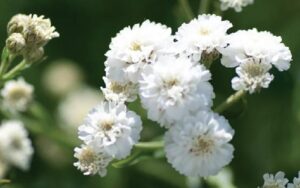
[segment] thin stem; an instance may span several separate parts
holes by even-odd
[[[223,113],[224,111],[232,106],[236,103],[246,95],[246,92],[243,90],[239,90],[241,91],[238,91],[232,95],[227,98],[226,101],[225,101],[221,104],[215,109],[215,112],[219,113]]]
[[[112,164],[115,168],[122,168],[127,166],[131,164],[135,161],[138,156],[140,156],[141,152],[142,151],[135,151],[134,153],[125,159],[118,161]]]
[[[151,142],[140,142],[135,145],[135,148],[143,150],[154,150],[163,148],[164,144],[164,142],[162,141],[155,141]]]
[[[199,14],[203,14],[208,13],[208,11],[210,7],[209,8],[210,2],[210,0],[201,0],[198,12]]]
[[[7,73],[3,75],[3,78],[2,78],[4,81],[9,80],[15,77],[16,76],[22,71],[29,67],[29,65],[27,61],[25,60],[22,61]]]
[[[180,4],[180,5],[184,11],[186,15],[186,18],[189,20],[191,20],[194,16],[193,12],[188,1],[189,0],[178,0]]]

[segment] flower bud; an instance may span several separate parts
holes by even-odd
[[[24,54],[24,58],[25,58],[27,62],[32,63],[37,61],[41,59],[42,59],[42,58],[44,55],[44,50],[41,46],[41,48],[33,49],[29,51]]]
[[[6,41],[6,47],[9,51],[10,53],[18,55],[21,54],[24,49],[26,45],[26,43],[24,37],[19,33],[14,33],[10,35]]]
[[[18,14],[13,17],[12,17],[7,26],[7,31],[9,36],[10,35],[14,33],[22,33],[24,31],[28,24],[29,18],[27,15],[22,14]]]

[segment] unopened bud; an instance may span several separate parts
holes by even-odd
[[[44,55],[44,50],[41,46],[41,48],[33,49],[32,50],[25,53],[24,56],[27,62],[33,63],[37,61],[41,60]]]
[[[13,17],[12,17],[7,26],[7,31],[9,36],[10,35],[14,33],[22,33],[24,31],[28,24],[29,18],[27,15],[22,14],[18,14]]]
[[[6,41],[6,47],[10,53],[17,55],[21,54],[24,49],[26,45],[24,37],[23,38],[22,34],[18,33],[14,33],[10,35]]]

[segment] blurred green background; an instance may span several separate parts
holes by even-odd
[[[300,67],[297,62],[300,58],[300,0],[255,0],[254,4],[244,8],[240,14],[231,10],[224,12],[223,17],[231,21],[234,26],[231,32],[241,29],[249,29],[255,27],[259,30],[268,30],[277,35],[282,36],[284,42],[291,50],[294,57],[290,71],[283,72],[273,71],[275,78],[270,87],[259,94],[252,95],[247,97],[247,102],[239,105],[226,114],[236,132],[233,142],[235,149],[235,157],[230,166],[236,187],[246,188],[256,187],[262,184],[262,175],[266,172],[274,173],[280,170],[285,171],[290,179],[295,176],[300,169]],[[12,16],[18,13],[34,13],[51,18],[53,24],[61,35],[61,37],[50,42],[46,47],[47,61],[26,71],[24,75],[27,81],[35,86],[35,98],[46,107],[51,116],[55,116],[60,99],[50,95],[45,88],[41,79],[48,66],[54,61],[62,58],[71,60],[83,71],[85,83],[96,89],[103,85],[102,77],[104,73],[105,52],[107,51],[110,40],[122,28],[148,19],[168,25],[175,31],[177,27],[181,25],[183,18],[182,11],[176,0],[55,0],[0,0],[0,37],[1,45],[4,46],[6,37],[6,24]],[[134,187],[155,188],[187,187],[186,179],[175,171],[163,159],[157,160],[148,160],[134,166],[121,169],[110,168],[106,178],[84,176],[72,166],[73,160],[72,148],[65,148],[56,144],[40,135],[31,135],[36,150],[30,171],[25,173],[14,169],[7,176],[13,183],[2,187],[27,188],[80,188],[84,187],[125,188]],[[217,97],[214,104],[219,103],[233,92],[230,85],[230,81],[234,74],[234,70],[222,67],[219,63],[215,63],[212,68],[214,86]],[[151,125],[146,127],[143,133],[147,140],[162,130]],[[190,0],[194,10],[198,9],[198,0]],[[59,81],[64,82],[63,76]],[[136,112],[141,110],[135,108]]]

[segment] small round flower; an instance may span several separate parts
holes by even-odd
[[[264,183],[262,187],[263,188],[285,188],[285,187],[288,182],[288,178],[287,180],[284,176],[286,175],[284,173],[280,171],[281,172],[277,172],[275,176],[272,174],[264,174],[263,179],[264,177]]]
[[[59,97],[65,96],[67,94],[77,89],[81,86],[83,85],[83,73],[80,67],[76,66],[76,63],[70,60],[65,59],[61,59],[53,62],[48,66],[43,74],[42,82],[45,89],[53,95]]]
[[[23,38],[22,34],[18,33],[14,33],[10,35],[6,41],[6,47],[10,53],[18,55],[22,53],[26,45],[24,37]]]
[[[140,133],[142,129],[142,123],[140,118],[137,114],[132,111],[128,111],[125,105],[121,103],[107,102],[103,102],[102,104],[96,107],[88,114],[84,124],[79,127],[79,138],[89,145],[90,143],[95,142],[98,147],[103,147],[104,151],[105,151],[113,157],[119,159],[127,157],[130,153],[133,145],[137,143],[140,137]]]
[[[0,129],[0,153],[1,159],[8,164],[19,168],[23,170],[27,170],[29,167],[32,155],[33,155],[33,150],[30,139],[28,138],[28,134],[22,122],[18,121],[8,121],[1,124]]]
[[[59,33],[55,31],[55,27],[51,25],[51,23],[50,19],[45,19],[44,16],[38,16],[34,14],[35,15],[29,15],[29,20],[23,32],[24,37],[28,46],[32,48],[37,48],[42,47],[48,43],[51,39],[59,37]]]
[[[231,34],[227,36],[226,42],[229,44],[225,47],[220,49],[223,56],[221,62],[224,66],[229,67],[236,67],[242,63],[251,61],[256,62],[268,63],[274,65],[279,71],[283,71],[289,69],[292,56],[289,48],[284,45],[282,41],[281,37],[275,36],[269,32],[264,31],[259,33],[255,28],[251,30],[241,30]]]
[[[84,175],[93,175],[98,174],[102,177],[106,176],[107,172],[107,167],[112,160],[113,158],[107,154],[105,152],[95,148],[93,145],[83,145],[80,147],[81,148],[77,147],[73,150],[75,151],[74,157],[78,159],[78,162],[75,162],[74,165],[76,167],[81,171],[82,171]]]
[[[7,31],[9,36],[10,35],[14,33],[22,33],[27,26],[30,18],[29,16],[22,14],[18,14],[14,16],[13,16],[9,22],[7,26]]]
[[[196,176],[205,177],[217,174],[225,165],[229,164],[233,157],[233,153],[234,149],[232,145],[227,143],[232,139],[234,132],[225,118],[209,111],[201,111],[196,114],[186,117],[179,123],[169,129],[165,136],[165,151],[168,162],[178,171],[182,174],[188,176]]]
[[[19,78],[18,80],[12,80],[5,83],[4,87],[1,92],[1,96],[3,97],[3,103],[4,107],[10,111],[15,112],[19,111],[22,112],[26,111],[33,98],[33,93],[34,89],[32,85],[28,84],[23,78]]]
[[[183,57],[176,58],[172,56],[163,56],[154,64],[147,67],[142,75],[142,79],[140,81],[140,96],[143,107],[148,111],[148,118],[158,122],[163,126],[168,128],[176,121],[178,121],[191,112],[211,107],[214,96],[213,88],[209,82],[211,75],[209,71],[199,64],[192,63],[190,59]]]
[[[255,1],[253,0],[220,0],[221,4],[221,10],[225,11],[226,10],[230,8],[236,9],[234,10],[237,12],[241,12],[243,7],[244,7],[253,3]]]
[[[236,72],[238,75],[238,77],[234,77],[231,82],[232,82],[232,88],[235,90],[242,90],[249,91],[250,94],[257,92],[258,92],[263,88],[268,88],[270,84],[274,77],[275,76],[271,75],[268,71],[273,67],[269,64],[249,61],[244,63],[243,63],[239,66],[236,68]]]
[[[134,84],[130,82],[124,84],[113,81],[112,81],[106,77],[103,77],[106,87],[105,88],[101,87],[101,89],[104,95],[106,100],[120,102],[132,102],[136,100],[137,98],[138,91],[138,87],[137,84]]]
[[[293,183],[289,183],[287,187],[288,188],[300,188],[300,171],[298,174],[298,177],[296,177],[293,179]]]
[[[218,48],[225,46],[224,39],[226,35],[227,30],[233,26],[229,21],[222,21],[222,18],[220,16],[212,15],[199,15],[197,19],[194,19],[188,23],[185,23],[180,26],[175,36],[176,41],[177,40],[179,48],[181,48],[184,54],[190,57],[194,61],[200,61],[202,55],[208,55],[212,53],[216,53]]]
[[[69,132],[76,133],[77,128],[83,123],[86,115],[96,104],[100,104],[103,100],[103,97],[99,90],[94,89],[87,87],[83,87],[69,93],[62,101],[59,105],[58,108],[58,114],[63,124],[63,128],[64,128]]]
[[[110,46],[110,50],[105,54],[108,58],[105,64],[109,70],[110,74],[106,75],[112,80],[120,82],[125,81],[130,81],[136,84],[140,74],[143,69],[144,65],[151,63],[155,61],[157,57],[165,47],[173,41],[173,37],[171,35],[171,29],[164,25],[152,22],[146,20],[141,24],[137,24],[132,27],[127,27],[120,31],[112,40]],[[120,75],[120,71],[122,74]]]

